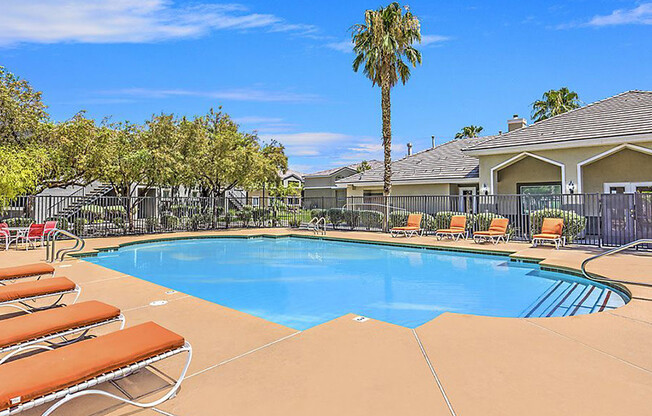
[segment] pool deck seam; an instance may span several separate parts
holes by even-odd
[[[412,332],[418,344],[422,354],[434,378],[441,393],[452,416],[457,416],[448,397],[440,380],[431,362],[427,353],[424,348],[422,343],[415,329],[411,329]]]
[[[221,366],[229,363],[254,353],[271,346],[293,337],[297,335],[302,333],[304,331],[298,331],[291,334],[285,336],[253,349],[238,355],[222,361],[216,364],[209,366],[190,375],[185,378],[189,379],[191,378],[209,371]]]
[[[144,305],[142,305],[127,309],[123,309],[123,312],[128,312],[143,309],[149,307],[158,307],[148,304]],[[177,297],[176,298],[167,300],[168,304],[172,302],[184,299],[191,297],[191,295],[184,294],[184,295]]]
[[[563,338],[573,341],[590,349],[600,353],[630,366],[643,371],[649,374],[652,374],[652,370],[642,367],[629,361],[609,353],[586,343],[581,341],[577,339],[561,333],[554,330],[538,324],[526,318],[526,322],[541,329],[555,334]]]

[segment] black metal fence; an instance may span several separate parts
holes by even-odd
[[[494,215],[510,219],[510,235],[513,240],[528,240],[540,227],[541,219],[546,216],[563,216],[566,221],[568,237],[575,243],[600,246],[618,246],[640,238],[652,238],[652,194],[629,194],[494,195],[399,196],[387,197],[308,198],[294,197],[274,198],[249,196],[214,198],[184,197],[139,197],[127,198],[104,196],[90,199],[86,196],[28,196],[18,198],[0,214],[1,218],[12,226],[26,226],[33,222],[57,219],[59,227],[84,237],[121,235],[252,227],[303,227],[314,217],[325,217],[331,228],[340,229],[380,231],[387,226],[403,226],[409,212],[425,213],[422,225],[428,233],[448,225],[452,213],[464,213],[468,218],[469,232],[485,229]]]

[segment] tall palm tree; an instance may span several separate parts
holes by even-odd
[[[541,121],[580,107],[582,104],[577,93],[568,89],[567,87],[563,87],[558,90],[550,90],[544,93],[541,100],[535,101],[532,105],[532,117],[535,122]]]
[[[466,126],[462,128],[460,132],[459,132],[455,135],[455,139],[472,138],[478,137],[478,134],[483,130],[482,126],[469,125],[471,126]]]
[[[414,67],[422,62],[421,53],[412,46],[415,42],[421,42],[420,23],[417,17],[412,14],[407,6],[401,7],[396,1],[387,6],[374,10],[365,10],[365,23],[354,25],[352,29],[352,39],[356,56],[353,62],[353,69],[356,73],[362,65],[363,72],[372,82],[373,86],[380,85],[381,91],[382,127],[384,154],[384,195],[389,196],[391,188],[391,107],[390,92],[399,80],[405,85],[411,74],[409,64]]]

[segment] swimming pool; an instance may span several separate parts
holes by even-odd
[[[177,240],[130,245],[115,251],[102,252],[85,260],[296,329],[303,330],[349,313],[353,313],[411,328],[416,327],[446,312],[505,317],[540,317],[578,315],[619,307],[626,302],[624,296],[606,286],[567,274],[543,270],[537,265],[510,261],[507,257],[315,239],[289,237],[279,238],[256,237],[252,238],[221,238]]]

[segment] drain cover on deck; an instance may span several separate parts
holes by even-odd
[[[362,316],[358,316],[352,319],[355,321],[358,322],[365,322],[369,320],[369,318]]]
[[[175,290],[168,290],[170,291],[166,291],[165,294],[168,295],[176,294],[178,292]]]
[[[148,305],[153,306],[161,306],[167,304],[168,302],[164,300],[156,300],[158,301],[153,301]]]

